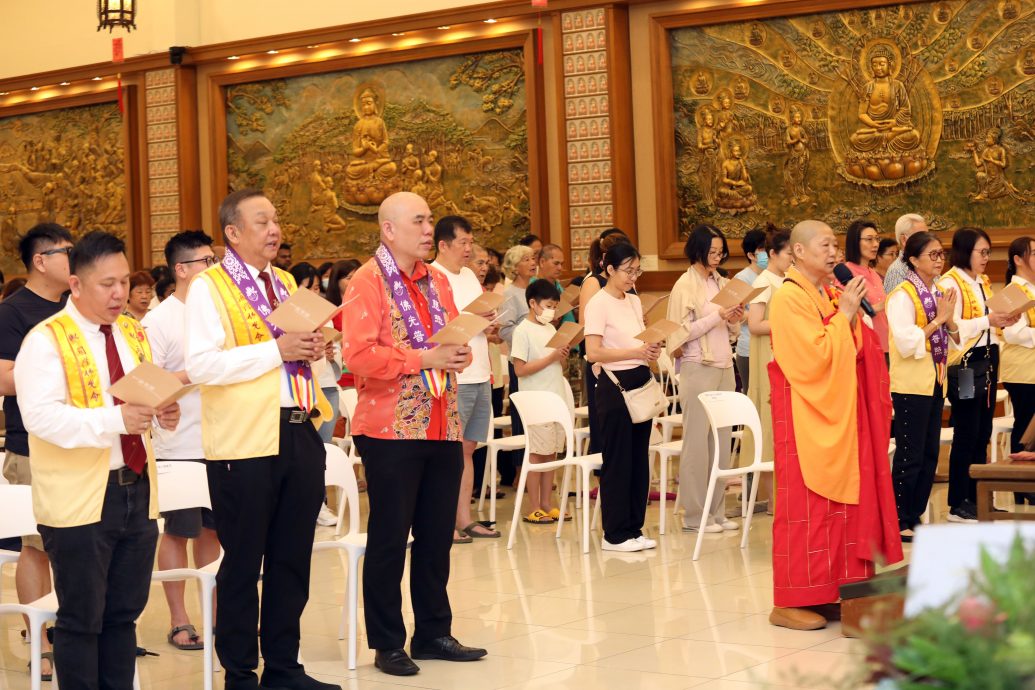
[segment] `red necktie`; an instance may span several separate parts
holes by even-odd
[[[258,275],[261,280],[263,281],[267,298],[271,309],[276,309],[279,305],[279,301],[274,290],[272,280],[270,274],[265,271],[261,271]]]
[[[147,460],[145,445],[141,435],[133,435],[123,434],[120,438],[123,454],[123,459],[127,467],[138,474],[142,474]],[[105,324],[99,327],[105,338],[105,349],[110,381],[112,385],[124,376],[124,369],[116,347],[111,325]],[[116,397],[114,401],[116,405],[124,403]]]

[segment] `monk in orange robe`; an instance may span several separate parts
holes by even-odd
[[[774,608],[769,618],[772,625],[804,630],[823,628],[829,618],[839,618],[839,586],[873,577],[876,562],[893,563],[903,559],[888,457],[891,411],[889,380],[878,336],[861,321],[860,304],[866,289],[861,277],[847,284],[835,307],[823,286],[831,284],[838,244],[830,227],[819,221],[804,221],[793,228],[790,242],[796,267],[788,272],[785,282],[772,298],[770,312],[774,361],[769,365],[777,493],[773,529]]]

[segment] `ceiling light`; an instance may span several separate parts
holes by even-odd
[[[0,92],[0,96],[5,96],[9,95],[9,92],[5,91],[6,92]]]
[[[60,86],[69,86],[70,84],[70,82],[66,81],[60,83]]]
[[[279,51],[277,50],[269,50],[268,49],[267,54],[271,55],[275,55],[279,53]]]
[[[134,0],[98,0],[97,6],[98,24],[97,31],[107,27],[110,33],[114,27],[122,27],[128,32],[136,28],[135,21],[136,8]]]
[[[405,35],[405,32],[393,32],[391,35],[394,37],[400,37]]]
[[[34,86],[29,89],[32,91],[37,91],[41,88],[37,86]]]
[[[447,30],[451,28],[451,26],[449,25],[444,25],[436,27],[440,30]]]
[[[231,55],[233,56],[228,56],[227,60],[239,60],[240,58],[240,57],[236,55]]]
[[[484,19],[484,23],[491,24],[495,24],[499,20],[497,20],[493,18],[489,18],[485,20]]]
[[[357,43],[361,41],[363,39],[356,37],[349,39],[349,42],[352,43]]]
[[[101,81],[102,79],[102,77],[98,76],[96,76],[92,78],[92,81]]]

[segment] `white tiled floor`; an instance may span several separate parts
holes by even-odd
[[[658,509],[648,510],[648,533],[659,540],[658,550],[631,554],[601,552],[598,532],[592,532],[590,554],[581,554],[575,527],[567,525],[561,541],[554,538],[554,527],[523,525],[514,551],[507,552],[504,540],[482,540],[454,547],[449,591],[454,612],[453,633],[464,643],[488,647],[489,657],[477,663],[420,662],[422,673],[411,678],[391,678],[373,668],[373,654],[366,649],[361,611],[359,668],[353,672],[345,670],[346,643],[336,638],[344,586],[343,569],[335,554],[324,552],[314,556],[311,600],[302,620],[302,652],[308,671],[319,678],[352,689],[428,688],[465,690],[535,688],[566,689],[739,690],[766,686],[834,688],[836,679],[856,668],[861,657],[858,644],[841,637],[839,623],[817,632],[798,632],[770,627],[766,618],[772,603],[770,549],[771,519],[755,518],[747,550],[739,550],[740,532],[707,536],[701,560],[691,561],[694,535],[671,530],[664,537],[657,534]],[[162,589],[155,584],[140,626],[140,644],[161,655],[140,660],[142,687],[148,690],[193,690],[203,687],[201,653],[176,651],[165,642],[169,618]],[[0,690],[22,690],[29,687],[26,669],[29,648],[19,640],[20,620],[9,617],[0,622]],[[7,568],[2,579],[4,601],[14,600],[13,569]],[[188,586],[188,601],[199,619],[193,585]],[[498,514],[509,515],[511,489]],[[329,538],[331,529],[319,527],[318,538]],[[406,595],[406,622],[413,624]],[[217,675],[216,688],[222,688],[222,675]],[[506,538],[510,524],[501,525]]]

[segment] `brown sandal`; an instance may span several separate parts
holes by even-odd
[[[501,534],[499,531],[490,529],[477,522],[472,522],[460,531],[473,539],[491,539],[500,538]],[[476,531],[475,527],[482,527],[489,530],[489,533],[483,533]]]
[[[186,651],[199,650],[204,649],[204,644],[193,625],[192,624],[173,627],[167,636],[168,642],[177,649]],[[175,642],[175,636],[181,632],[187,632],[191,642],[187,643],[179,643]]]

